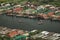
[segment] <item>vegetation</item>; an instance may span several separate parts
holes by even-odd
[[[39,4],[37,5],[44,4],[51,4],[56,6],[60,6],[60,0],[12,0],[14,1],[10,0],[0,0],[0,2],[19,2],[20,3],[21,2],[28,1],[34,4]]]

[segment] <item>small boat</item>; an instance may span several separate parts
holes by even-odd
[[[19,14],[17,15],[15,16],[17,17],[22,17],[24,16]]]
[[[42,22],[38,22],[39,25],[44,24]]]
[[[38,23],[39,25],[43,24],[43,21],[41,19]]]
[[[37,17],[34,16],[29,16],[29,18],[31,18],[32,19]]]
[[[24,18],[28,18],[28,15],[24,15]]]
[[[7,16],[13,16],[15,14],[7,14]]]

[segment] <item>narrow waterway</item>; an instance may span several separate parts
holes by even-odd
[[[60,33],[60,22],[53,21],[47,20],[43,20],[43,23],[39,25],[38,22],[40,21],[36,19],[23,18],[14,16],[12,16],[0,15],[0,26],[5,26],[11,28],[16,28],[20,29],[27,30],[29,31],[34,29],[43,30],[54,32],[56,32]]]

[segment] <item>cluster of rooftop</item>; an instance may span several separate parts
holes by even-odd
[[[13,29],[5,27],[0,27],[0,40],[60,40],[60,33],[49,32],[47,31],[38,30],[26,31],[18,29]]]
[[[13,4],[15,3],[8,4],[10,3],[4,4],[6,3],[1,3],[0,10],[0,14],[5,14],[10,16],[23,17],[34,18],[38,18],[49,19],[56,20],[60,20],[60,7],[58,7],[51,5],[47,4],[49,5],[36,5],[32,4],[29,2],[28,2],[24,4]]]

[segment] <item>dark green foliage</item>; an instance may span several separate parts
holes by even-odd
[[[40,5],[41,4],[51,4],[56,6],[60,6],[60,0],[13,0],[13,2],[17,2],[20,3],[24,1],[31,2],[31,3]],[[12,2],[12,0],[0,0],[0,2]]]

